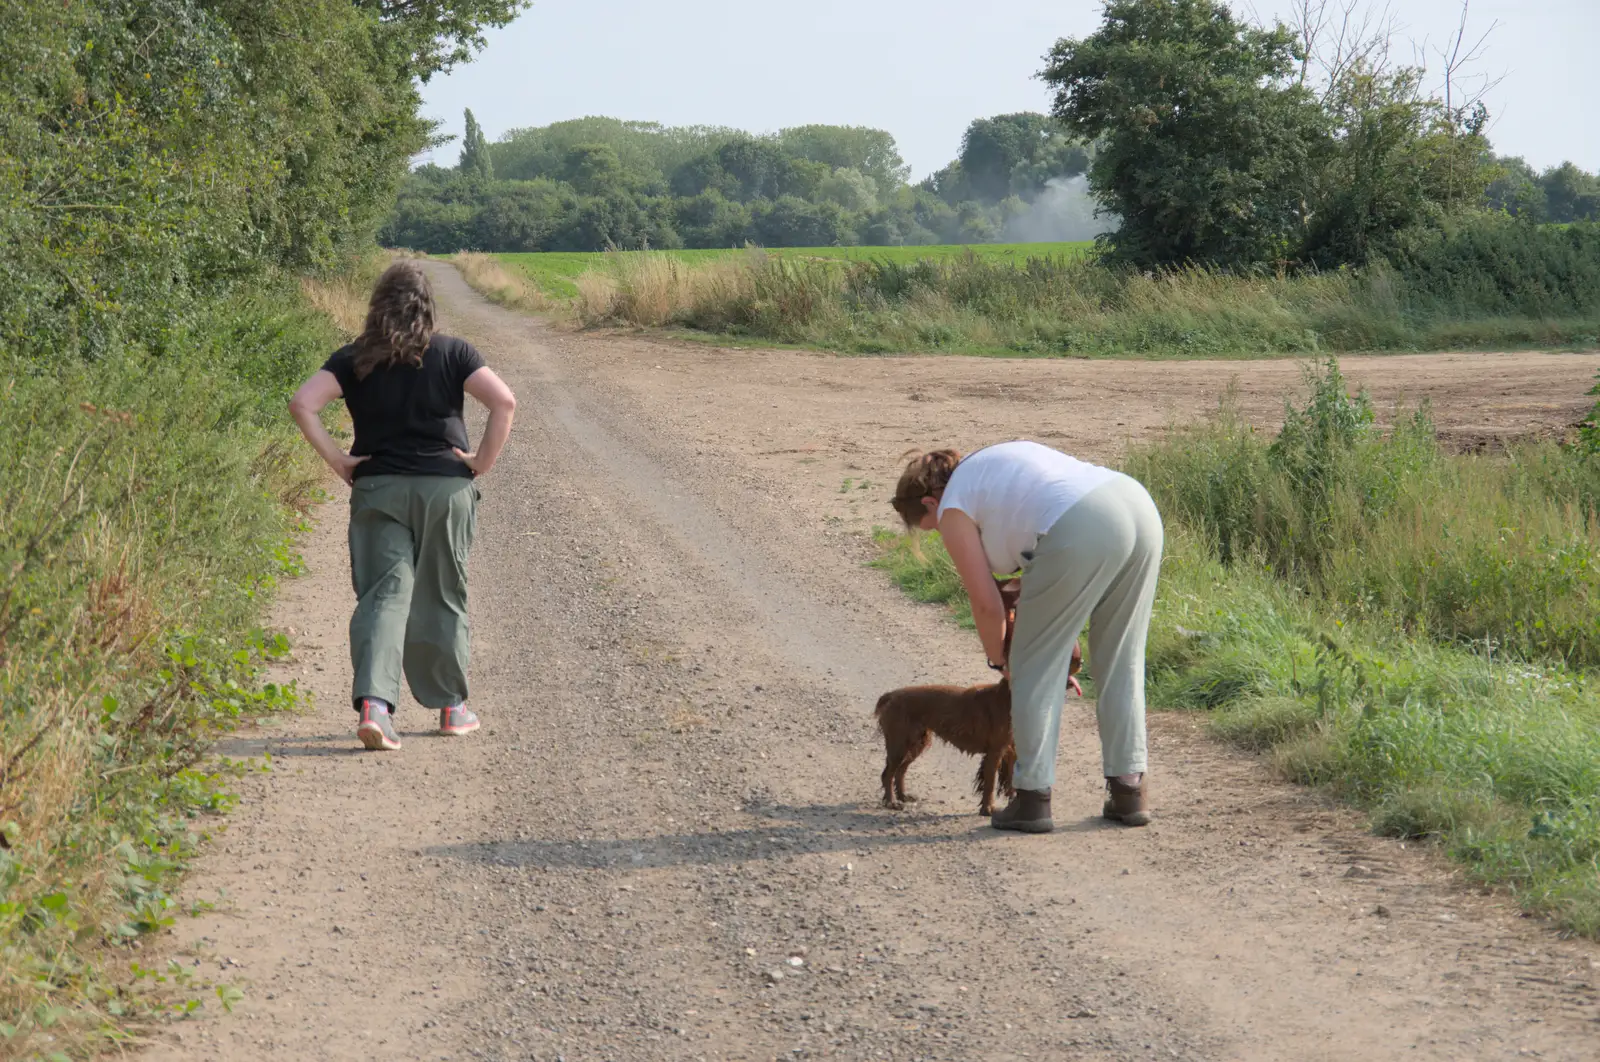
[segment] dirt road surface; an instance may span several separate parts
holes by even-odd
[[[911,681],[985,681],[980,648],[935,609],[908,603],[871,569],[863,530],[883,522],[898,456],[908,447],[1032,435],[1093,458],[1210,408],[1235,374],[1244,411],[1269,425],[1298,379],[1296,365],[845,358],[575,335],[483,303],[447,265],[429,264],[450,330],[475,342],[522,400],[510,449],[487,480],[472,568],[475,704],[485,728],[467,740],[432,737],[430,714],[401,706],[402,752],[357,752],[343,631],[351,601],[343,552],[343,505],[329,505],[305,547],[310,574],[285,589],[276,620],[298,639],[290,674],[316,694],[316,711],[241,736],[226,751],[272,755],[272,769],[244,782],[245,802],[189,882],[192,897],[224,900],[216,912],[178,925],[173,947],[202,976],[244,988],[238,1007],[165,1030],[147,1057],[168,1059],[601,1060],[781,1059],[1592,1060],[1600,1056],[1600,950],[1518,916],[1506,898],[1469,890],[1433,852],[1365,835],[1358,816],[1277,780],[1257,761],[1214,743],[1188,714],[1153,718],[1151,786],[1158,820],[1142,831],[1103,824],[1092,708],[1074,701],[1064,727],[1053,836],[1001,836],[976,816],[969,760],[940,747],[912,768],[918,808],[897,814],[877,807],[881,747],[869,709],[883,690]],[[1597,357],[1525,355],[1349,359],[1344,367],[1387,404],[1400,394],[1431,399],[1444,431],[1477,440],[1558,428],[1580,418]]]

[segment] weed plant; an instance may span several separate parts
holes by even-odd
[[[1554,442],[1532,443],[1495,455],[1451,455],[1440,450],[1425,408],[1398,417],[1392,430],[1379,431],[1368,396],[1348,393],[1335,362],[1310,372],[1310,399],[1303,409],[1287,408],[1282,433],[1270,440],[1244,422],[1226,398],[1218,416],[1131,452],[1124,467],[1148,486],[1165,516],[1202,536],[1223,564],[1258,562],[1347,619],[1370,618],[1421,638],[1577,668],[1600,667],[1600,529],[1594,510],[1600,495],[1600,458]]]

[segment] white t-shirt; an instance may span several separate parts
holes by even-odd
[[[939,504],[938,516],[953,508],[965,513],[976,523],[992,572],[1005,576],[1023,567],[1023,553],[1033,551],[1039,537],[1049,530],[1071,506],[1099,486],[1120,476],[1118,472],[1082,461],[1036,442],[1016,441],[983,448],[964,458],[953,472]]]

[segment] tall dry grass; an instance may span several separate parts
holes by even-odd
[[[405,252],[379,252],[350,260],[340,271],[320,276],[302,278],[300,285],[302,294],[311,308],[326,317],[345,338],[353,338],[360,333],[364,324],[371,292],[379,276],[395,259],[415,256]]]
[[[458,252],[451,261],[470,286],[493,302],[515,309],[531,312],[545,312],[552,308],[552,300],[536,285],[514,271],[507,268],[492,255],[473,252]]]
[[[616,311],[616,298],[619,286],[618,279],[610,273],[592,269],[585,271],[573,279],[573,283],[577,293],[572,302],[572,310],[578,321],[587,326],[596,326],[611,323],[632,323],[620,321],[620,316]]]
[[[754,247],[743,254],[693,264],[668,253],[634,253],[610,256],[603,269],[586,271],[573,281],[579,292],[572,308],[583,325],[622,323],[645,328],[690,322],[701,315],[759,300],[761,276],[774,260]]]
[[[23,917],[0,917],[10,948],[0,963],[0,1017],[19,1032],[4,1039],[36,1044],[60,998],[60,986],[36,975],[41,967],[77,972],[84,964],[72,945],[87,918],[115,913],[116,903],[106,881],[113,873],[115,836],[99,830],[63,843],[93,788],[96,745],[111,735],[101,725],[100,695],[115,683],[115,672],[159,644],[150,609],[128,576],[127,552],[108,533],[106,514],[90,513],[84,507],[107,500],[96,487],[112,464],[124,426],[117,416],[83,410],[71,449],[21,462],[6,479],[6,505],[0,512],[0,550],[13,562],[0,571],[0,688],[9,692],[0,724],[0,830],[4,831],[5,904]],[[64,1040],[70,1042],[101,1009],[91,1003],[63,1025]],[[63,560],[84,574],[80,577],[63,570]],[[76,895],[70,897],[61,886],[70,882]],[[0,1057],[7,1057],[9,1043],[0,1043]],[[41,1028],[30,1038],[29,1023]]]
[[[1308,304],[1348,294],[1348,278],[1305,283],[1271,279],[1249,282],[1196,269],[1155,276],[1121,275],[1084,260],[1034,260],[1021,267],[971,257],[938,261],[802,261],[756,253],[691,263],[667,254],[617,256],[580,278],[576,315],[585,325],[682,326],[714,332],[757,335],[787,342],[809,342],[865,352],[895,349],[1001,349],[1025,352],[1201,352],[1243,342],[1251,350],[1316,348],[1302,319]]]
[[[342,335],[350,339],[359,334],[363,326],[372,285],[358,283],[352,278],[341,276],[328,280],[306,278],[301,281],[301,291],[309,304],[329,319]]]
[[[1322,274],[1242,276],[1198,267],[1146,274],[1108,267],[1093,258],[1035,258],[1018,265],[975,256],[929,260],[809,261],[758,254],[692,261],[667,254],[614,256],[584,278],[575,312],[584,324],[672,325],[866,353],[906,350],[1040,354],[1247,357],[1327,351],[1439,349],[1508,345],[1592,345],[1600,340],[1600,296],[1585,278],[1600,271],[1600,237],[1557,248],[1548,276],[1531,268],[1495,271],[1496,257],[1465,258],[1456,243],[1440,244],[1423,261]],[[1475,310],[1462,306],[1462,291],[1485,287],[1516,290]],[[1439,259],[1484,273],[1477,288],[1432,268]],[[1516,233],[1494,237],[1515,243]]]

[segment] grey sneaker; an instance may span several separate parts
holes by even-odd
[[[397,750],[401,748],[401,743],[393,727],[391,706],[378,698],[362,698],[357,704],[360,720],[357,730],[357,737],[368,750]]]
[[[439,734],[446,736],[464,736],[479,728],[480,723],[475,714],[462,705],[457,705],[442,709],[440,713]]]

